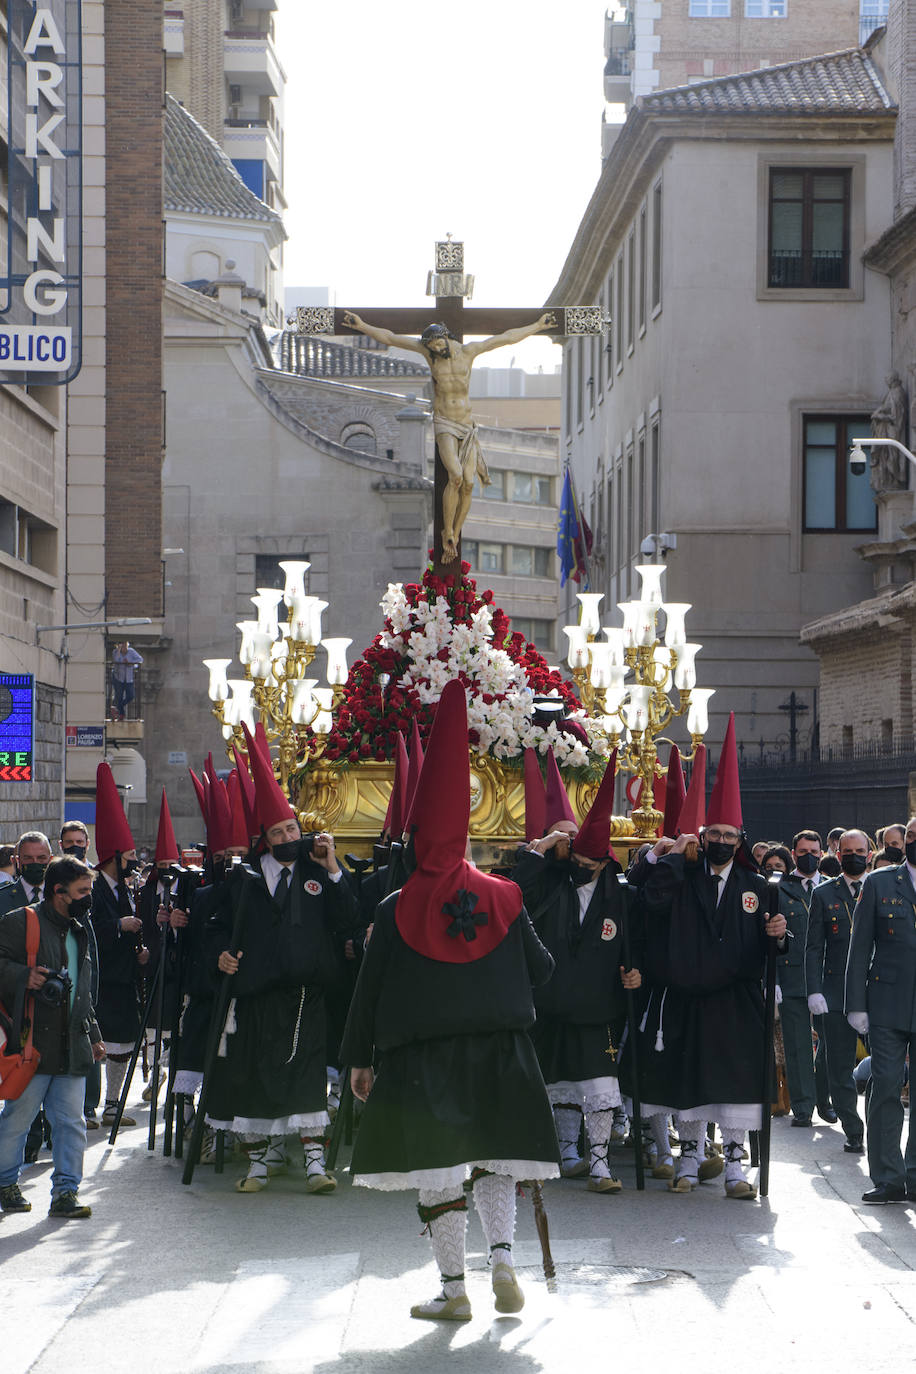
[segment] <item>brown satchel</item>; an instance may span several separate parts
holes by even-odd
[[[11,1016],[0,1003],[0,1100],[15,1100],[21,1096],[36,1072],[40,1061],[40,1055],[33,1045],[33,1023],[34,999],[28,992],[26,980],[18,991]],[[40,928],[37,915],[33,907],[26,907],[26,953],[29,970],[36,966],[40,938]]]

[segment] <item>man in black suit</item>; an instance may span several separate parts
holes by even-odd
[[[19,876],[15,882],[4,884],[0,889],[0,917],[11,911],[27,905],[37,905],[42,899],[45,871],[51,859],[51,847],[47,836],[40,831],[25,831],[17,840],[16,853]]]

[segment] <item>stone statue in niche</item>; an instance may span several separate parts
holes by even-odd
[[[892,372],[886,379],[887,391],[882,401],[870,417],[872,435],[876,438],[889,438],[905,445],[907,436],[908,398],[898,372]],[[908,460],[905,455],[890,447],[872,448],[870,455],[870,482],[876,493],[891,490],[906,489],[908,485]]]

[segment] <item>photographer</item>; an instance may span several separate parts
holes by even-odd
[[[17,1187],[28,1129],[42,1106],[52,1127],[54,1169],[51,1180],[50,1216],[65,1219],[90,1217],[91,1209],[78,1201],[86,1134],[82,1111],[86,1076],[94,1063],[103,1060],[105,1051],[91,1002],[87,920],[91,902],[92,872],[83,862],[70,858],[57,858],[47,866],[43,899],[35,908],[41,932],[36,966],[29,970],[26,952],[26,909],[19,908],[0,919],[0,997],[10,1007],[24,982],[33,995],[33,1042],[41,1057],[38,1071],[19,1098],[4,1103],[0,1118],[0,1207],[5,1212],[27,1212],[32,1209]]]

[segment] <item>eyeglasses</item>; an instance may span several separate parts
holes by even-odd
[[[706,838],[716,842],[720,841],[728,843],[737,843],[740,839],[740,834],[733,831],[723,831],[716,828],[712,828],[705,831]]]

